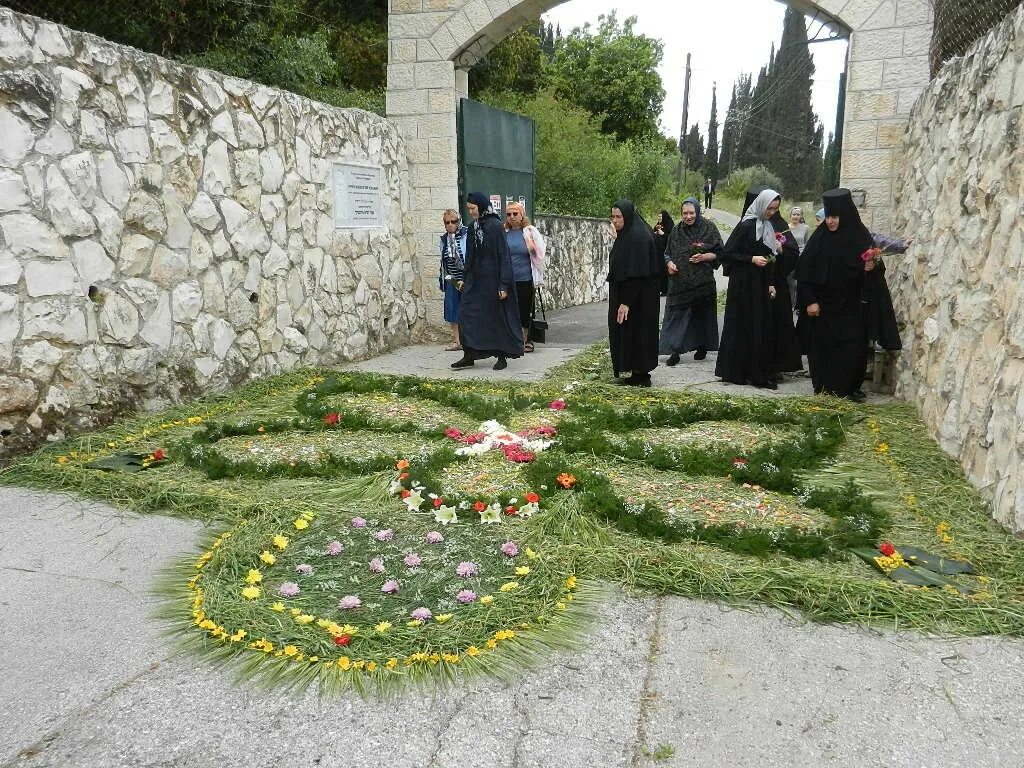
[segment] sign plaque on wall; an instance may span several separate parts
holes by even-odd
[[[334,163],[333,170],[335,227],[339,229],[379,228],[384,225],[381,188],[382,167],[378,166],[347,163]]]

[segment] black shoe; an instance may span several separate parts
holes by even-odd
[[[630,386],[643,387],[648,388],[652,386],[651,376],[648,374],[639,374],[641,375],[634,374],[627,379],[624,383]]]
[[[774,381],[770,380],[766,380],[764,381],[756,382],[752,382],[752,385],[757,388],[761,388],[773,390],[777,390],[777,385]]]
[[[457,369],[474,366],[474,361],[471,357],[463,356],[461,359],[450,365],[450,368]]]
[[[677,365],[680,361],[680,356],[678,353],[674,353],[669,356],[666,362],[666,366],[673,366]]]
[[[501,356],[493,366],[493,370],[502,370],[507,368],[507,361],[505,357]]]
[[[707,355],[707,350],[703,348],[698,348],[694,356],[694,360],[698,361],[706,359]]]
[[[854,402],[860,403],[865,401],[867,397],[865,393],[861,390],[857,390],[849,395],[849,399]]]

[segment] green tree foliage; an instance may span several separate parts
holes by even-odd
[[[19,11],[39,15],[110,40],[288,90],[339,106],[357,106],[382,112],[387,56],[387,0],[158,0],[92,0],[72,3],[65,0],[5,0],[5,4]]]
[[[698,124],[694,123],[687,134],[683,149],[687,168],[697,171],[702,170],[704,161],[705,154],[704,139],[700,133]]]
[[[828,141],[824,156],[822,172],[822,188],[825,190],[837,188],[840,182],[840,167],[839,146],[835,139],[831,131],[828,135]]]
[[[723,183],[719,185],[718,192],[728,197],[743,200],[748,189],[754,186],[764,186],[779,190],[782,185],[781,179],[767,168],[761,165],[737,169],[729,174]]]
[[[713,95],[708,130],[707,148],[703,164],[703,170],[706,176],[717,181],[719,170],[719,150],[718,135],[719,127],[717,111],[717,96],[716,89],[713,85]]]
[[[667,152],[663,137],[622,142],[602,132],[600,122],[585,109],[565,103],[549,89],[533,95],[493,92],[480,95],[481,99],[494,106],[523,114],[535,120],[537,129],[537,146],[536,210],[566,215],[607,217],[612,202],[620,198],[632,199],[643,211],[655,211],[663,207],[662,201],[671,199],[676,154]]]
[[[740,144],[749,114],[752,95],[751,78],[749,74],[741,74],[734,85],[723,129],[722,148],[720,163],[723,172],[727,175],[733,172],[739,165]]]
[[[521,28],[500,42],[479,62],[470,71],[470,93],[484,91],[509,91],[532,95],[545,86],[549,57],[545,52],[547,29],[530,25]]]
[[[576,29],[556,46],[552,67],[552,80],[557,96],[600,117],[602,132],[614,135],[621,140],[650,138],[658,134],[658,120],[664,98],[664,91],[657,69],[662,57],[662,43],[634,32],[635,16],[620,24],[615,13],[599,17],[598,29],[592,30],[588,24]]]

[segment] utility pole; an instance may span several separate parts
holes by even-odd
[[[688,119],[688,107],[691,71],[691,54],[687,52],[686,61],[684,88],[684,93],[681,124],[679,143],[679,163],[677,168],[676,191],[676,196],[679,197],[681,193],[681,187],[685,180],[686,166],[685,148]]]

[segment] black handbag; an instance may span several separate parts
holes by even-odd
[[[529,329],[529,340],[532,342],[545,343],[548,326],[541,290],[538,286],[536,293],[537,305],[540,311],[540,318],[537,317],[537,312],[535,307],[534,315],[531,319]]]

